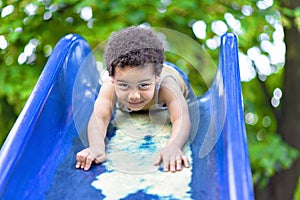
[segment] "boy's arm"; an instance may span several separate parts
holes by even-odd
[[[161,160],[163,162],[164,170],[173,172],[181,170],[182,161],[185,167],[189,167],[189,162],[186,156],[184,156],[182,150],[181,150],[186,143],[188,139],[191,127],[188,106],[186,101],[181,91],[176,82],[173,78],[168,77],[164,79],[161,87],[160,94],[161,98],[166,102],[168,110],[170,115],[170,119],[172,124],[172,130],[171,135],[167,143],[165,148],[161,151],[154,164],[159,164]]]
[[[107,128],[110,121],[115,102],[116,99],[114,90],[114,86],[110,79],[109,79],[105,81],[101,87],[98,97],[94,105],[94,109],[93,114],[90,121],[88,130],[89,142],[89,146],[96,146],[103,143],[106,136]],[[93,131],[96,129],[98,131]]]
[[[88,135],[89,147],[77,153],[76,158],[77,162],[76,164],[76,168],[81,168],[85,170],[89,169],[92,163],[92,162],[99,163],[103,162],[106,158],[105,151],[105,145],[104,140],[106,135],[107,127],[110,121],[111,116],[114,105],[115,97],[113,84],[109,81],[104,82],[101,88],[97,99],[95,103],[93,111],[88,124]]]

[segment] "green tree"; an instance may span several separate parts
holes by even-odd
[[[287,47],[286,62],[282,87],[284,92],[283,101],[280,111],[276,116],[278,124],[278,132],[289,145],[297,149],[300,149],[300,134],[299,130],[300,108],[300,94],[297,86],[300,82],[300,69],[299,71],[300,58],[297,54],[300,42],[300,1],[287,0],[282,3],[284,7],[281,12],[285,15],[285,42]],[[294,192],[299,180],[300,159],[299,156],[289,169],[282,170],[278,170],[274,176],[272,176],[266,188],[261,191],[257,191],[259,199],[299,199],[300,196],[294,196]]]
[[[52,50],[59,39],[69,33],[76,33],[81,35],[88,41],[92,48],[108,38],[111,32],[130,25],[147,24],[156,27],[167,28],[181,32],[198,41],[209,53],[213,59],[217,61],[218,49],[217,42],[224,30],[235,32],[238,36],[240,56],[248,61],[248,69],[252,69],[252,76],[242,83],[245,108],[245,114],[253,178],[256,188],[257,198],[269,198],[277,195],[277,199],[290,199],[294,192],[298,178],[299,160],[293,162],[298,155],[289,145],[298,149],[300,144],[297,122],[299,118],[299,93],[296,88],[299,74],[298,68],[300,61],[295,52],[299,41],[299,2],[291,0],[282,1],[250,0],[194,0],[188,1],[170,0],[152,1],[142,0],[138,1],[122,0],[40,0],[32,1],[0,0],[0,87],[0,144],[2,143],[24,105],[38,78]],[[287,48],[286,61],[270,62],[272,52],[265,49],[264,44],[274,45],[278,40],[278,30],[280,33],[281,21],[285,28],[285,40]],[[250,58],[253,51],[259,54],[270,67],[270,71],[266,73],[262,71],[260,63],[254,57]],[[199,37],[194,29],[197,21],[205,24],[205,36]],[[198,88],[196,79],[191,72],[190,77],[194,87]],[[274,190],[278,191],[285,196],[278,196]],[[283,97],[274,95],[283,91]],[[284,182],[280,184],[280,180],[291,180]],[[242,63],[241,70],[245,67]],[[285,186],[280,190],[281,185]],[[290,177],[286,179],[281,177]]]

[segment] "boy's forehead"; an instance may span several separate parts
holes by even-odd
[[[115,72],[115,79],[118,80],[132,81],[137,80],[151,79],[156,76],[155,75],[153,68],[150,66],[142,66],[144,67],[138,66],[133,66],[135,67],[129,66],[125,66],[127,67],[116,67]]]

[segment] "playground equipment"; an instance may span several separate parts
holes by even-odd
[[[80,36],[72,34],[66,36],[59,41],[51,55],[30,97],[1,149],[0,156],[0,199],[13,199],[98,199],[119,197],[125,199],[172,199],[179,198],[181,194],[173,193],[160,193],[155,190],[155,180],[164,181],[166,187],[172,174],[164,175],[155,175],[155,173],[165,173],[158,171],[145,173],[144,179],[150,177],[148,181],[154,181],[152,185],[140,186],[135,190],[131,188],[126,191],[126,185],[142,184],[143,178],[139,178],[139,182],[125,182],[143,175],[132,173],[126,173],[102,164],[93,166],[89,171],[75,169],[75,154],[84,147],[86,125],[92,110],[96,92],[99,88],[98,84],[99,74],[91,72],[96,69],[95,60],[90,54],[91,50],[86,41]],[[190,145],[192,165],[187,174],[188,182],[182,183],[186,189],[185,198],[196,199],[245,200],[254,198],[250,165],[247,147],[242,101],[238,60],[237,38],[233,33],[226,33],[221,39],[219,62],[215,80],[207,92],[196,99],[200,115],[197,132]],[[215,138],[215,145],[208,147],[202,146],[203,141],[210,139],[204,136],[209,132],[220,132]],[[80,67],[84,61],[87,66],[86,70],[92,70],[83,74]],[[82,116],[81,125],[75,123],[75,116]],[[80,109],[73,107],[78,100],[82,103]],[[118,173],[115,182],[112,181],[112,173]],[[163,179],[150,179],[159,176]],[[73,87],[78,87],[75,94]],[[173,175],[180,176],[180,172]],[[105,180],[104,176],[111,176]],[[109,178],[110,182],[104,182]],[[101,183],[107,186],[105,189]],[[163,191],[168,189],[159,188]]]

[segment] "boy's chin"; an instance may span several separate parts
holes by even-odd
[[[144,108],[142,107],[129,107],[128,106],[129,110],[134,111],[140,111]]]
[[[137,105],[131,106],[133,105],[128,105],[128,108],[132,111],[140,111],[146,106],[143,104],[139,105]]]

